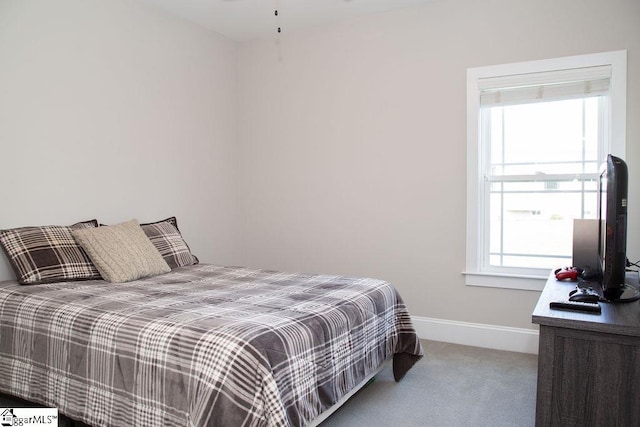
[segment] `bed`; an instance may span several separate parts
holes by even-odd
[[[102,279],[73,280],[25,286],[16,281],[0,281],[0,392],[55,408],[68,417],[94,426],[162,426],[302,426],[315,424],[378,371],[386,360],[392,357],[394,377],[398,382],[424,354],[405,305],[393,285],[381,280],[330,275],[290,273],[196,263],[172,267],[168,272],[115,284]]]

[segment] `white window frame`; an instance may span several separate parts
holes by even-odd
[[[480,175],[482,156],[482,149],[479,138],[480,120],[480,80],[484,79],[505,76],[512,76],[598,66],[611,66],[611,74],[609,94],[610,119],[608,152],[622,158],[625,158],[626,130],[626,85],[627,55],[626,50],[616,51],[490,66],[467,69],[467,231],[465,281],[466,285],[542,291],[548,275],[525,275],[511,272],[505,268],[503,272],[483,271],[481,263],[481,255],[485,245],[481,238],[488,233],[483,232],[487,211],[482,204],[482,183]]]

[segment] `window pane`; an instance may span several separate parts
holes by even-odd
[[[599,119],[599,113],[603,108],[604,98],[592,98],[585,100],[585,159],[596,160],[595,165],[589,165],[594,168],[592,169],[585,170],[585,172],[598,172],[601,166],[598,162],[599,156],[598,143],[600,138]]]
[[[498,194],[491,194],[490,199],[490,224],[489,229],[490,237],[489,241],[490,249],[490,253],[502,253],[501,244],[502,231],[501,226],[502,215],[501,194],[497,193]]]
[[[503,118],[504,108],[496,107],[490,109],[490,135],[491,145],[490,149],[491,155],[491,164],[501,168],[504,161],[502,147],[503,149]],[[504,173],[502,169],[495,174],[502,174]]]
[[[584,214],[583,219],[598,219],[597,202],[598,195],[594,192],[595,193],[586,193],[584,197],[585,198],[584,207]]]
[[[599,171],[598,148],[599,129],[598,131],[600,98],[589,98],[537,103],[490,108],[490,129],[491,173],[495,175],[506,174],[547,174],[593,172]]]
[[[599,123],[600,118],[599,109],[603,106],[601,98],[590,98],[548,102],[539,102],[523,105],[493,107],[485,117],[489,120],[489,136],[492,181],[489,187],[489,263],[493,266],[537,268],[553,268],[570,262],[572,251],[573,218],[595,218],[597,214],[597,181],[577,179],[553,180],[546,175],[595,173],[600,169],[598,145],[600,136]],[[499,176],[532,175],[531,181],[498,181]]]
[[[558,259],[571,259],[573,218],[594,217],[596,195],[592,194],[583,201],[581,193],[506,193],[498,194],[491,195],[490,236],[490,250],[493,255],[491,259],[492,265],[549,268],[558,267]],[[496,201],[501,198],[504,208]],[[587,211],[589,215],[583,214],[583,207]],[[495,257],[502,253],[504,257]]]

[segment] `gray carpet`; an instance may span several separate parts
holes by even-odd
[[[389,361],[373,382],[351,398],[347,403],[325,421],[319,427],[360,427],[392,426],[403,427],[422,426],[445,427],[481,426],[494,427],[510,426],[525,427],[534,425],[537,369],[537,356],[471,347],[431,341],[423,341],[426,356],[414,366],[400,383],[394,383]],[[0,397],[0,407],[25,406],[24,402]],[[62,420],[61,427],[75,425],[69,420]]]
[[[426,356],[412,368],[401,382],[394,383],[389,361],[374,382],[355,395],[342,407],[324,422],[320,427],[427,426],[441,427],[482,426],[492,427],[509,426],[534,426],[535,412],[537,365],[537,355],[532,355],[485,349],[431,341],[422,341]]]

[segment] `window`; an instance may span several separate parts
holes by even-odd
[[[541,289],[551,269],[571,265],[573,220],[577,218],[597,218],[597,179],[600,166],[609,152],[624,158],[626,86],[626,51],[613,52],[469,69],[467,74],[468,116],[467,251],[466,284],[531,289]]]

